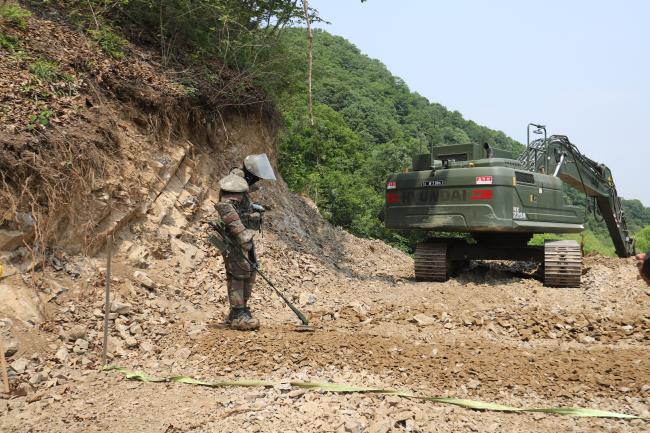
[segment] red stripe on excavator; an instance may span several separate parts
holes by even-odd
[[[401,197],[400,193],[387,193],[386,196],[386,202],[389,203],[400,203],[401,201]]]
[[[491,200],[492,198],[492,190],[488,189],[483,189],[477,190],[479,189],[475,190],[472,190],[472,194],[470,198],[470,200]]]

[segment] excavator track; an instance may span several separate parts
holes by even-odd
[[[417,281],[429,281],[442,282],[447,281],[448,277],[449,263],[447,256],[447,244],[439,242],[425,242],[417,245],[415,255],[415,277]]]
[[[580,246],[577,241],[569,240],[545,241],[544,248],[544,285],[554,287],[579,287],[582,270],[582,255]]]

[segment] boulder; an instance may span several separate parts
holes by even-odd
[[[83,339],[80,338],[75,341],[75,347],[77,347],[84,351],[89,349],[89,343],[87,340]]]
[[[38,295],[33,288],[20,285],[6,284],[0,284],[0,312],[23,321],[36,324],[41,323],[43,319],[39,307],[41,301]]]
[[[69,354],[66,347],[64,346],[63,346],[56,352],[55,357],[59,362],[63,364],[64,363],[68,360]]]
[[[5,356],[8,357],[13,356],[18,350],[18,343],[17,341],[12,339],[7,342],[4,343],[5,352]]]
[[[178,262],[179,266],[184,269],[195,269],[205,258],[205,253],[193,245],[175,238],[171,238],[170,241],[173,253]]]
[[[144,287],[149,289],[153,289],[157,286],[156,285],[152,279],[145,273],[141,271],[135,271],[133,275],[133,278],[140,284]]]
[[[10,366],[17,374],[21,374],[24,373],[29,364],[29,360],[28,360],[24,358],[20,358],[13,361],[10,365]]]
[[[149,250],[145,247],[141,245],[136,245],[131,248],[128,253],[128,261],[134,266],[140,268],[146,268],[149,266],[150,254]]]
[[[132,308],[131,304],[125,303],[123,303],[119,301],[113,301],[111,305],[110,311],[119,315],[126,315],[130,314]]]
[[[191,351],[189,348],[185,347],[183,347],[176,352],[176,358],[181,360],[183,361],[187,360],[190,356],[191,355]]]
[[[415,323],[419,326],[427,326],[432,325],[436,323],[436,319],[432,317],[422,314],[417,314],[410,320]]]
[[[18,343],[13,337],[11,331],[13,323],[9,318],[0,319],[0,340],[2,344],[5,349],[5,356],[9,357],[15,354],[18,350]]]
[[[126,347],[129,348],[134,348],[138,346],[138,342],[137,341],[134,337],[130,336],[126,336],[126,338],[124,339]]]
[[[47,375],[42,372],[38,372],[36,373],[35,373],[30,377],[29,382],[30,384],[35,386],[47,380]]]
[[[312,305],[316,303],[317,299],[316,298],[313,294],[307,293],[301,293],[298,300],[299,304],[304,306],[308,305]]]
[[[29,383],[25,382],[21,382],[16,388],[14,394],[17,396],[26,396],[30,394],[35,390],[33,388]]]
[[[76,341],[80,339],[82,339],[86,337],[86,329],[84,326],[80,325],[74,325],[72,328],[65,333],[66,338],[70,341]]]
[[[9,251],[22,244],[25,239],[33,233],[29,232],[25,232],[17,230],[0,229],[0,251]]]

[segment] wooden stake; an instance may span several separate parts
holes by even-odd
[[[105,366],[107,362],[107,351],[108,337],[109,325],[110,303],[110,291],[111,269],[112,241],[112,234],[108,234],[106,240],[106,249],[107,263],[106,270],[105,293],[104,319],[103,334],[103,343],[102,366]]]
[[[9,386],[7,369],[7,365],[5,357],[5,347],[0,338],[0,367],[2,371],[3,388],[2,392],[9,394],[10,390]]]

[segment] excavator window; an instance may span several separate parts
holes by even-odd
[[[515,176],[518,183],[529,183],[533,184],[535,183],[534,176],[532,173],[530,173],[515,171]]]

